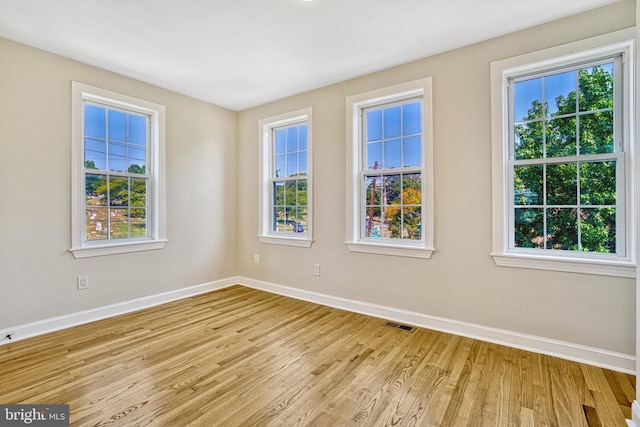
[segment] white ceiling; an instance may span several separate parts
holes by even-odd
[[[618,1],[612,0],[241,0],[0,0],[0,36],[71,58],[234,110],[240,110],[435,54]]]

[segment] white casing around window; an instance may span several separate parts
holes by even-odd
[[[498,266],[526,268],[634,278],[636,274],[635,222],[634,201],[636,160],[634,144],[632,138],[634,126],[633,79],[627,76],[634,76],[633,58],[635,30],[629,29],[498,61],[491,63],[492,171],[492,257]],[[583,62],[623,54],[623,103],[622,108],[624,164],[624,199],[620,205],[624,210],[624,249],[620,255],[585,253],[570,251],[530,251],[510,249],[509,200],[511,182],[509,171],[509,103],[508,84],[510,77],[579,64]]]

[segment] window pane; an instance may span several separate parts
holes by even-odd
[[[525,248],[544,248],[544,225],[543,208],[516,208],[514,212],[515,234],[515,246]]]
[[[85,138],[84,150],[85,148],[84,167],[87,169],[95,169],[106,170],[106,145],[104,140],[100,140],[91,138]]]
[[[613,111],[605,111],[581,115],[579,120],[580,122],[580,154],[589,154],[610,153],[614,151],[614,132]]]
[[[108,110],[108,138],[111,142],[115,140],[124,142],[127,141],[127,114],[119,111],[112,110]]]
[[[304,179],[303,180],[299,180],[297,183],[297,205],[300,207],[305,207],[308,205],[307,192],[307,181],[308,180]]]
[[[291,127],[287,129],[287,152],[293,152],[298,151],[298,127]]]
[[[402,218],[401,213],[402,211],[400,205],[387,205],[384,211],[384,221],[386,228],[387,233],[382,236],[388,238],[401,238],[402,234]]]
[[[287,155],[287,161],[286,176],[291,177],[289,176],[294,176],[298,174],[298,153],[296,152]]]
[[[377,238],[381,238],[383,233],[382,230],[381,211],[380,207],[374,206],[368,206],[366,214],[367,216],[365,233],[365,237]]]
[[[384,142],[384,158],[383,167],[388,169],[393,168],[401,167],[401,139],[395,139],[393,140],[388,140]]]
[[[127,206],[128,204],[129,197],[128,178],[118,177],[111,177],[109,180],[109,196],[110,206]]]
[[[401,106],[393,106],[395,107],[384,108],[384,139],[393,138],[401,136]]]
[[[616,205],[616,161],[606,161],[604,162],[588,162],[580,164],[580,200],[583,205]]]
[[[286,129],[280,129],[275,131],[275,150],[276,154],[278,154],[285,153],[286,145]]]
[[[403,175],[402,191],[402,204],[406,206],[409,205],[413,205],[420,206],[422,201],[421,174],[417,173],[415,174],[409,174]]]
[[[616,208],[601,208],[599,209],[581,209],[581,250],[590,252],[611,253],[616,253]]]
[[[306,124],[299,126],[299,150],[307,150],[307,132],[308,132]]]
[[[579,88],[580,92],[579,107],[579,111],[588,111],[613,108],[613,63],[610,63],[579,70]]]
[[[87,207],[98,206],[107,206],[107,177],[103,175],[85,174],[85,203]]]
[[[422,121],[421,106],[421,102],[415,102],[408,104],[404,105],[403,110],[403,135],[411,135],[420,134],[422,131]]]
[[[402,238],[412,240],[421,240],[421,208],[416,206],[412,206],[410,207],[403,207],[403,221]]]
[[[543,166],[520,166],[514,168],[514,203],[517,205],[542,205],[544,201],[543,198]]]
[[[132,177],[131,181],[130,202],[130,206],[135,207],[147,207],[147,179],[133,179]]]
[[[547,108],[547,114],[551,115],[573,113],[576,111],[576,70],[552,75],[544,77],[544,88],[545,100]]]
[[[372,177],[368,177],[365,179],[366,193],[366,203],[368,206],[381,204],[382,182],[382,176],[374,176]]]
[[[139,148],[130,144],[128,152],[129,155],[128,160],[128,166],[127,171],[131,173],[137,173],[144,174],[146,169],[146,151],[143,147]]]
[[[367,145],[367,170],[376,170],[382,168],[382,142],[378,141],[379,142],[369,143]]]
[[[116,143],[110,142],[108,145],[108,170],[112,171],[123,172],[127,171],[127,152],[126,145],[121,143]]]
[[[283,225],[284,227],[284,231],[289,232],[294,232],[294,228],[296,221],[297,223],[296,214],[296,208],[286,207],[285,210],[285,221]]]
[[[308,171],[307,162],[307,151],[300,151],[299,154],[299,174],[302,175],[307,175]]]
[[[86,239],[87,241],[108,239],[108,233],[107,208],[86,207]]]
[[[273,231],[280,232],[286,231],[285,230],[285,211],[284,207],[280,206],[276,206],[278,207],[274,207],[274,226]]]
[[[564,117],[550,120],[546,122],[546,153],[547,157],[574,156],[577,154],[576,145],[576,121],[575,117]]]
[[[366,124],[367,134],[366,141],[378,141],[382,139],[382,112],[381,108],[376,110],[366,112]]]
[[[542,121],[525,124],[520,124],[515,126],[514,133],[514,157],[516,160],[521,159],[527,159],[542,158],[543,154],[543,136]]]
[[[129,238],[129,232],[128,209],[124,208],[111,208],[110,210],[109,225],[110,223],[109,231],[109,235],[110,239]]]
[[[286,165],[286,155],[282,154],[284,155],[277,155],[276,157],[275,172],[275,177],[281,177],[285,176],[286,170],[285,171]]]
[[[129,129],[128,127],[129,136],[128,141],[133,144],[142,145],[146,145],[146,138],[147,124],[146,117],[131,114],[129,117]]]
[[[296,204],[297,199],[296,188],[296,182],[292,181],[287,181],[285,184],[285,205],[288,206],[295,206]]]
[[[130,223],[131,237],[147,237],[146,214],[146,209],[138,208],[132,208],[129,217]]]
[[[542,105],[542,79],[539,78],[516,82],[514,85],[514,102],[515,110],[514,121],[516,122],[535,119],[543,116]]]
[[[98,138],[102,139],[106,138],[106,113],[104,108],[88,104],[85,104],[84,109],[84,132],[85,136]]]
[[[557,250],[578,250],[577,213],[577,209],[573,208],[555,208],[547,210],[547,235],[549,236],[547,248]]]
[[[400,204],[401,200],[401,195],[402,189],[401,184],[401,175],[388,175],[384,176],[384,197],[383,202],[388,205],[396,204]]]
[[[403,145],[404,167],[417,166],[422,166],[422,151],[421,136],[415,136],[413,137],[404,138]]]
[[[559,164],[547,165],[546,170],[546,179],[547,205],[577,205],[577,165],[574,163],[569,163],[565,164]]]
[[[284,206],[284,183],[282,182],[275,182],[274,185],[274,205],[277,206]]]

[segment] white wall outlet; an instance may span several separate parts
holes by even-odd
[[[255,264],[259,264],[260,262],[260,255],[258,254],[254,254],[254,262]]]
[[[77,279],[77,286],[78,290],[81,290],[88,289],[89,284],[89,280],[88,276],[78,276]]]
[[[313,272],[315,276],[320,276],[320,264],[314,264],[314,268]]]

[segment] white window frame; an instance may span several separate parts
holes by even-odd
[[[72,191],[71,195],[72,207],[72,235],[70,251],[75,258],[81,258],[159,249],[163,248],[166,242],[165,173],[165,123],[166,117],[165,106],[78,82],[72,81]],[[93,102],[116,108],[132,111],[148,115],[151,121],[146,169],[150,175],[148,184],[147,227],[149,237],[112,240],[86,241],[86,236],[84,148],[84,102]]]
[[[620,31],[491,63],[492,161],[492,200],[493,230],[491,255],[498,266],[526,268],[633,278],[636,276],[635,247],[635,211],[634,202],[635,180],[634,111],[633,91],[634,61],[633,57],[635,30]],[[616,136],[622,138],[622,152],[618,153],[624,169],[622,191],[618,196],[618,208],[624,210],[617,218],[625,218],[617,227],[624,227],[624,238],[617,240],[622,247],[619,254],[603,254],[571,251],[527,250],[512,247],[510,243],[512,231],[513,183],[509,165],[510,136],[509,115],[509,81],[515,77],[578,65],[582,63],[622,54],[622,133]]]
[[[434,224],[433,145],[432,76],[416,80],[346,97],[346,156],[347,186],[346,195],[347,219],[346,228],[347,234],[345,244],[349,251],[429,259],[434,251]],[[395,239],[381,239],[362,238],[365,187],[363,175],[366,167],[365,154],[363,139],[362,116],[364,109],[371,106],[388,104],[412,98],[421,98],[423,131],[422,138],[422,165],[420,169],[422,185],[422,239],[418,241]],[[398,172],[403,171],[399,167]]]
[[[309,107],[259,120],[259,194],[260,205],[258,211],[259,229],[257,238],[261,243],[283,245],[299,247],[310,247],[313,242],[313,121],[313,109]],[[306,123],[307,129],[307,232],[276,232],[272,230],[273,218],[273,179],[275,167],[273,154],[275,151],[274,142],[272,137],[274,129],[291,125]]]

